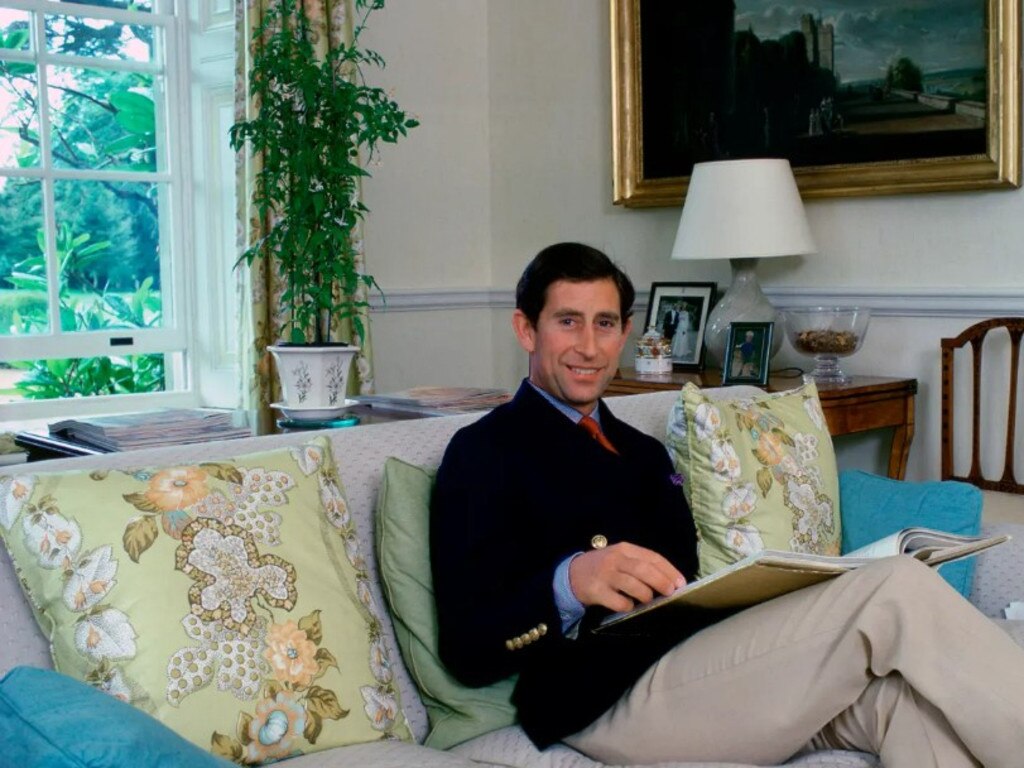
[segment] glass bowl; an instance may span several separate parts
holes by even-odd
[[[814,358],[815,368],[803,378],[820,383],[845,383],[850,379],[840,368],[837,358],[850,356],[862,346],[870,317],[869,309],[858,307],[802,307],[783,310],[786,332],[790,342],[796,351]]]

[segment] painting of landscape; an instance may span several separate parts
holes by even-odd
[[[986,0],[936,0],[891,4],[880,0],[821,0],[783,4],[775,0],[717,0],[713,2],[671,2],[640,0],[639,59],[642,76],[642,114],[643,178],[652,179],[688,176],[695,162],[716,159],[770,156],[788,157],[795,168],[978,155],[986,153],[988,101],[987,6]]]

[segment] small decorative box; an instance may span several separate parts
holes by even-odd
[[[637,341],[634,369],[640,375],[672,373],[671,342],[663,337],[652,325],[643,336]]]

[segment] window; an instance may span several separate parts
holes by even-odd
[[[169,0],[97,0],[85,4],[47,0],[0,0],[0,420],[90,410],[129,410],[160,405],[194,404],[196,399],[187,306],[186,278],[198,273],[193,262],[187,174],[180,135],[188,129],[189,64],[181,52],[188,22]]]

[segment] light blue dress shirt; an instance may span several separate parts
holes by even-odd
[[[562,561],[555,570],[553,581],[553,589],[554,599],[559,612],[563,635],[575,639],[578,629],[578,624],[584,615],[585,609],[572,590],[569,578],[569,568],[573,559],[583,553],[581,551],[573,554]],[[582,414],[535,385],[528,381],[531,386],[547,401],[576,424],[583,418]],[[600,426],[600,416],[599,409],[595,409],[591,415]]]

